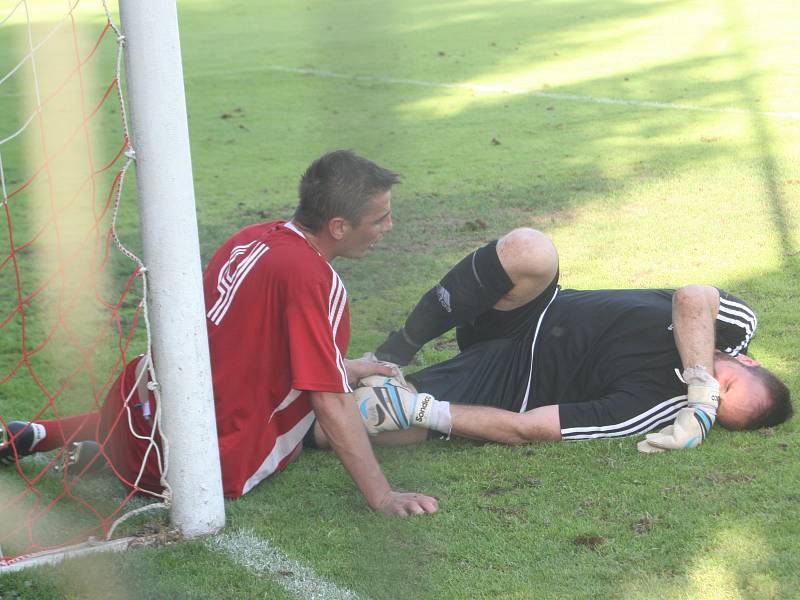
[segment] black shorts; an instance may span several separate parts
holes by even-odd
[[[521,408],[530,376],[532,349],[539,323],[558,288],[558,273],[542,293],[526,305],[510,311],[490,310],[482,314],[472,323],[457,327],[456,336],[461,352],[452,359],[430,366],[406,377],[420,390],[432,394],[436,399],[453,403],[488,406],[517,411]]]

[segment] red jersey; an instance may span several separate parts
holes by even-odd
[[[204,284],[212,373],[224,492],[227,497],[239,497],[287,464],[314,420],[308,391],[350,392],[344,362],[350,334],[349,314],[345,286],[330,264],[310,245],[301,231],[285,220],[248,226],[234,235],[218,249],[205,271]]]

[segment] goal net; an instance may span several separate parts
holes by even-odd
[[[152,527],[151,516],[128,519],[145,511],[169,506],[171,499],[165,474],[167,446],[159,431],[159,401],[148,402],[158,390],[150,356],[150,330],[146,302],[148,275],[142,260],[133,182],[126,175],[134,160],[120,78],[125,42],[113,16],[103,0],[0,0],[0,121],[0,190],[3,221],[0,232],[0,426],[8,463],[0,466],[0,569],[70,547],[77,548]],[[113,439],[122,428],[144,442],[145,452],[139,472],[122,472],[111,458]],[[35,453],[25,456],[22,433],[13,421],[49,423],[48,434]],[[139,482],[146,463],[159,469],[160,490],[146,489]],[[110,393],[120,400],[111,414],[104,405]],[[136,369],[124,369],[137,355],[146,355]],[[151,426],[135,427],[135,411]]]

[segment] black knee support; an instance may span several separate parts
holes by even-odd
[[[422,345],[458,325],[468,323],[490,308],[513,287],[513,283],[500,262],[496,248],[496,239],[467,256],[451,269],[439,283],[424,294],[409,316],[403,328],[392,333],[376,352],[377,358],[407,365]]]

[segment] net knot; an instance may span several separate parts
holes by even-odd
[[[153,381],[148,381],[149,382],[145,385],[150,391],[154,391],[160,387],[160,383]]]
[[[129,146],[125,150],[124,154],[126,157],[132,160],[136,160],[136,153],[133,147]]]

